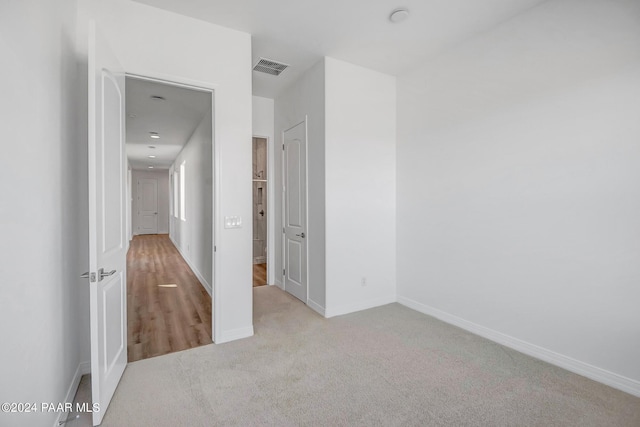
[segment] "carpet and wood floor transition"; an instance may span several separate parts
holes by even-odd
[[[104,419],[103,426],[251,426],[255,425],[294,426],[300,425],[349,426],[640,426],[640,399],[514,351],[397,304],[392,304],[330,319],[322,318],[296,299],[273,286],[254,287],[254,320],[255,336],[221,345],[209,345],[129,364]],[[77,398],[89,399],[86,377]],[[67,425],[82,425],[82,418]]]

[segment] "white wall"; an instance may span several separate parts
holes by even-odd
[[[139,209],[138,181],[141,179],[155,179],[157,182],[157,204],[158,212],[157,219],[158,223],[157,234],[169,234],[169,170],[157,170],[153,171],[141,170],[132,170],[132,214],[133,234],[138,234],[140,223],[137,213]]]
[[[316,64],[275,100],[275,119],[276,147],[283,147],[282,133],[307,118],[308,194],[308,222],[307,226],[308,262],[308,293],[309,305],[322,312],[325,308],[325,146],[325,93],[324,78],[324,59]],[[276,284],[282,287],[282,234],[278,232],[275,239],[276,266]],[[282,191],[275,191],[275,230],[282,230]],[[280,148],[275,156],[275,189],[282,190],[282,152]]]
[[[254,96],[252,98],[252,112],[253,134],[255,136],[267,137],[268,138],[273,139],[274,131],[274,100],[269,98]]]
[[[395,193],[396,189],[396,83],[394,77],[327,57],[325,61],[326,79],[325,83],[326,99],[325,186],[326,202],[326,315],[330,317],[396,301],[396,271],[395,267],[396,235]]]
[[[536,356],[640,396],[640,287],[640,167],[640,119],[640,27],[637,20],[640,4],[627,1],[561,0],[546,2],[398,79],[398,185],[397,230],[398,294],[401,302]]]
[[[238,182],[246,182],[251,173],[251,138],[252,134],[251,111],[251,42],[250,35],[127,0],[114,0],[107,2],[95,0],[81,0],[81,30],[85,30],[87,18],[97,18],[97,24],[120,58],[127,72],[134,74],[201,86],[215,90],[214,101],[216,160],[216,255],[216,282],[214,300],[214,321],[215,341],[219,343],[252,335],[251,226],[237,229],[223,229],[224,216],[239,215],[245,219],[245,224],[250,224],[252,195],[250,186],[240,187]]]
[[[338,315],[396,301],[395,240],[395,169],[396,117],[395,78],[331,58],[325,57],[275,100],[276,141],[279,148],[282,144],[282,132],[308,117],[308,236],[309,306],[327,317]],[[281,192],[276,191],[276,231],[282,228],[282,205]],[[282,188],[282,155],[276,155],[276,189]],[[276,239],[277,271],[282,271],[282,239]]]
[[[87,295],[88,283],[78,276],[86,270],[87,209],[83,197],[86,181],[82,173],[86,164],[86,141],[78,137],[77,129],[75,29],[75,1],[1,2],[0,7],[0,39],[2,91],[0,98],[0,133],[3,143],[2,166],[0,170],[0,189],[3,201],[0,205],[0,233],[2,237],[0,273],[0,331],[2,338],[0,349],[0,402],[63,402],[73,398],[73,387],[81,372],[81,331],[80,296]],[[27,414],[0,413],[0,425],[52,426],[60,414],[39,412]]]
[[[268,224],[267,241],[267,252],[268,256],[267,275],[267,283],[271,285],[275,284],[275,239],[280,237],[280,233],[276,233],[274,217],[275,213],[273,200],[275,196],[274,175],[274,156],[280,154],[280,151],[276,150],[276,142],[274,138],[274,128],[275,124],[274,111],[274,100],[269,98],[253,96],[252,116],[253,124],[253,135],[268,138],[267,157],[268,166],[267,171],[268,188],[267,201],[267,220]]]
[[[179,174],[179,187],[183,187],[180,181],[185,180],[185,220],[180,219],[180,212],[175,212],[171,219],[173,223],[170,237],[207,291],[212,294],[212,273],[213,269],[212,238],[212,151],[212,131],[211,110],[205,115],[171,166],[174,176],[180,172],[181,165],[184,161],[186,176]]]

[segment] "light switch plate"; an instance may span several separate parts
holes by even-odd
[[[242,227],[242,217],[240,216],[225,216],[224,227],[225,229],[240,228]]]

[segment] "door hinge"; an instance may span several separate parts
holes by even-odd
[[[214,252],[218,251],[217,250],[217,248],[215,245],[214,247]]]
[[[283,143],[282,147],[283,151],[285,150],[285,146]]]
[[[285,232],[285,228],[282,229],[283,235]]]
[[[286,276],[286,269],[283,269],[283,274],[282,272],[283,276]]]

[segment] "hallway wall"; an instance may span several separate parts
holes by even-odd
[[[181,220],[179,211],[174,213],[171,217],[171,230],[170,237],[207,291],[211,296],[213,283],[212,218],[213,191],[212,182],[212,128],[211,111],[207,111],[192,135],[176,158],[171,167],[173,177],[179,175],[178,184],[182,188],[181,180],[185,182],[185,220]],[[183,162],[185,167],[185,176],[180,175],[180,167]]]

